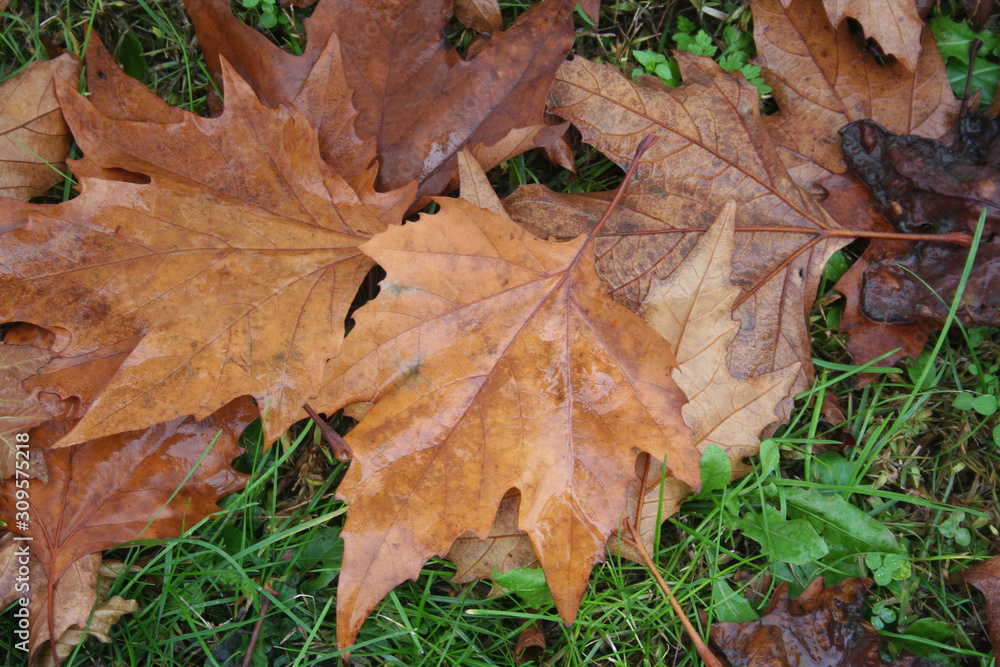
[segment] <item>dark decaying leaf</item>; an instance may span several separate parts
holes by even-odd
[[[958,574],[958,578],[975,587],[981,591],[985,598],[985,611],[990,641],[995,652],[1000,651],[1000,558],[994,557]]]
[[[886,665],[880,655],[882,641],[875,629],[862,618],[863,595],[873,583],[870,579],[854,578],[824,589],[822,579],[815,579],[797,600],[789,600],[787,583],[782,583],[775,592],[767,608],[759,619],[741,623],[712,623],[710,636],[713,643],[724,652],[732,667],[882,667]],[[891,667],[934,667],[934,663],[908,654],[891,663]]]
[[[990,118],[980,118],[980,124],[967,117],[959,124],[957,148],[953,149],[938,141],[910,135],[895,135],[872,121],[857,121],[842,130],[845,154],[856,174],[867,186],[880,211],[897,231],[911,233],[972,233],[984,208],[987,214],[983,239],[957,315],[967,326],[1000,325],[1000,220],[1000,174],[995,155],[995,133],[974,131],[989,127]],[[918,355],[929,333],[940,326],[951,305],[969,249],[957,244],[876,240],[838,284],[849,300],[841,329],[851,334],[849,349],[860,364],[899,347],[901,351],[889,359]]]

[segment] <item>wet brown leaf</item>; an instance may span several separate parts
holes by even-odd
[[[50,186],[64,179],[57,170],[65,170],[65,162],[71,143],[71,137],[54,92],[54,80],[65,79],[75,84],[81,68],[80,62],[69,55],[64,55],[50,61],[35,61],[15,76],[0,85],[0,196],[25,200],[44,194]],[[0,233],[7,230],[0,222]]]
[[[378,236],[363,249],[388,271],[379,298],[360,309],[340,357],[330,362],[320,410],[327,411],[356,400],[376,400],[376,405],[346,438],[356,457],[337,494],[352,505],[344,531],[345,553],[338,590],[339,644],[346,647],[379,600],[400,581],[416,577],[428,557],[446,554],[456,539],[468,530],[485,539],[508,489],[521,491],[519,525],[530,537],[562,617],[568,622],[574,618],[592,567],[603,555],[606,541],[618,524],[639,452],[667,459],[674,474],[696,488],[700,484],[699,457],[679,412],[685,398],[668,375],[674,359],[665,341],[635,316],[608,299],[593,267],[593,253],[584,236],[566,244],[537,240],[508,219],[460,200],[438,199],[442,211]]]
[[[54,347],[64,358],[118,352],[126,340],[140,339],[63,445],[130,430],[191,414],[203,417],[240,395],[254,394],[267,414],[264,437],[270,442],[304,414],[300,406],[317,392],[325,360],[337,353],[346,313],[371,262],[357,247],[383,226],[384,211],[365,199],[373,190],[356,192],[320,159],[314,130],[294,108],[266,108],[240,79],[228,74],[226,113],[209,120],[187,114],[179,123],[131,122],[108,117],[73,91],[61,90],[65,112],[88,161],[100,170],[121,169],[143,176],[142,183],[93,176],[81,177],[83,194],[59,206],[18,205],[0,210],[0,218],[20,228],[0,237],[0,320],[30,321],[58,333]]]
[[[496,31],[472,59],[464,59],[441,37],[452,4],[443,0],[392,0],[375,5],[347,0],[323,0],[306,23],[308,39],[303,56],[288,55],[233,16],[227,0],[185,0],[210,66],[217,75],[220,55],[232,63],[268,104],[294,102],[318,127],[324,156],[342,172],[350,163],[367,167],[377,152],[382,162],[378,180],[384,188],[400,188],[417,179],[421,195],[441,193],[455,186],[456,154],[464,147],[495,144],[513,131],[533,131],[533,139],[528,145],[516,144],[518,152],[553,142],[562,134],[563,127],[546,125],[543,115],[545,94],[554,73],[572,46],[571,0],[547,0],[529,9],[507,31]],[[342,160],[336,157],[353,114],[344,114],[352,93],[357,114],[351,132],[364,140],[374,138],[366,161],[353,154]],[[487,169],[517,152],[500,155]],[[334,103],[339,114],[328,110]]]
[[[738,206],[731,280],[742,290],[734,305],[734,313],[741,322],[729,361],[729,370],[736,378],[763,375],[803,361],[795,389],[804,387],[811,371],[811,347],[804,324],[824,263],[848,236],[789,177],[765,132],[758,108],[758,92],[742,78],[725,73],[710,59],[678,53],[684,85],[670,90],[648,80],[630,81],[614,68],[577,59],[562,66],[549,96],[553,112],[572,121],[587,142],[621,165],[626,165],[642,137],[651,132],[662,137],[640,162],[635,180],[595,244],[599,275],[610,284],[615,300],[637,310],[645,300],[655,279],[667,278],[679,268],[726,202],[732,200]],[[539,186],[520,187],[505,203],[514,218],[540,236],[564,238],[587,231],[604,211],[611,194],[559,195]]]
[[[760,619],[743,623],[712,623],[710,639],[724,652],[732,667],[880,667],[886,665],[880,657],[881,639],[873,627],[862,618],[863,596],[873,582],[863,578],[854,578],[824,589],[822,579],[815,579],[796,601],[789,599],[787,582],[780,584]],[[890,667],[935,667],[932,662],[909,655],[896,660]]]
[[[1000,558],[994,557],[959,573],[957,577],[981,591],[985,598],[985,611],[990,641],[994,651],[1000,651]]]

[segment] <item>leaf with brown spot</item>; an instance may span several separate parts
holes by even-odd
[[[64,179],[58,170],[62,170],[71,144],[71,137],[54,92],[54,81],[64,79],[75,83],[81,68],[80,62],[69,55],[63,55],[53,60],[33,62],[15,76],[0,84],[0,196],[25,200],[44,194],[50,186]],[[7,230],[0,222],[0,233]]]
[[[0,480],[7,479],[14,475],[17,464],[17,448],[16,435],[25,433],[49,419],[38,398],[38,389],[25,389],[24,382],[36,374],[53,357],[49,351],[31,346],[0,344]],[[28,459],[23,459],[23,464],[29,464]]]
[[[977,588],[985,597],[985,611],[990,641],[994,651],[1000,651],[1000,558],[993,557],[957,574],[958,578]]]
[[[379,181],[384,188],[400,188],[417,179],[421,196],[441,193],[455,186],[456,154],[464,147],[495,144],[513,131],[535,127],[530,144],[512,144],[511,150],[521,151],[557,140],[564,129],[544,123],[544,99],[550,80],[573,44],[572,0],[547,0],[530,8],[507,31],[495,31],[473,58],[463,59],[441,36],[452,9],[447,0],[390,0],[374,5],[346,0],[323,0],[306,23],[307,41],[303,56],[291,56],[233,17],[228,0],[185,0],[211,70],[217,75],[220,55],[230,61],[269,105],[293,102],[318,126],[324,156],[343,171],[333,154],[342,142],[334,139],[351,117],[326,110],[332,99],[340,110],[352,101],[358,113],[353,126],[361,140],[372,138],[381,162]],[[324,57],[338,61],[342,54],[346,85],[328,74],[330,66],[322,66]],[[499,155],[491,166],[518,153]]]
[[[919,15],[914,0],[822,0],[830,22],[834,28],[844,25],[844,19],[849,17],[858,21],[864,30],[865,36],[876,40],[885,55],[893,55],[910,71],[916,70],[921,52],[921,32],[925,27]],[[784,4],[789,4],[789,0],[784,0]]]
[[[107,50],[97,33],[93,31],[90,34],[85,57],[87,84],[89,95],[88,99],[109,118],[124,120],[145,121],[169,124],[183,121],[187,115],[182,109],[170,105],[149,90],[146,85],[126,74]]]
[[[741,323],[729,362],[729,372],[738,377],[762,376],[801,360],[803,364],[793,390],[803,389],[811,372],[811,347],[804,323],[826,259],[852,236],[827,217],[816,202],[793,183],[766,134],[758,108],[758,92],[743,79],[724,72],[711,59],[677,53],[684,85],[670,90],[644,79],[633,83],[614,68],[577,59],[562,66],[549,96],[553,112],[571,121],[580,130],[584,140],[621,165],[626,164],[642,137],[651,132],[662,137],[640,161],[637,177],[596,242],[599,274],[610,284],[615,300],[638,310],[655,280],[669,277],[681,265],[728,200],[738,205],[731,280],[742,290],[733,311]],[[570,237],[588,230],[604,210],[611,193],[561,196],[539,186],[520,187],[505,203],[514,218],[540,236]]]
[[[796,600],[789,600],[788,583],[780,584],[765,611],[758,620],[741,623],[714,622],[711,627],[711,639],[724,653],[732,667],[769,667],[788,665],[800,667],[883,667],[887,665],[880,656],[882,641],[877,632],[862,616],[863,596],[874,582],[864,578],[852,578],[825,589],[822,579],[815,579]],[[905,654],[887,667],[936,667],[933,662]]]
[[[268,416],[263,430],[269,443],[303,415],[301,406],[317,392],[326,360],[337,353],[347,312],[362,278],[373,264],[357,247],[384,227],[385,212],[365,200],[374,190],[358,193],[320,159],[314,131],[296,109],[264,107],[242,80],[227,74],[227,112],[209,120],[188,114],[174,124],[118,120],[108,117],[75,92],[61,90],[65,113],[88,160],[101,169],[121,169],[144,176],[145,183],[82,176],[82,195],[58,206],[15,205],[0,210],[0,228],[8,219],[16,229],[0,237],[0,320],[32,322],[57,333],[55,348],[63,358],[117,352],[132,339],[140,339],[63,444],[74,444],[192,414],[202,418],[240,395],[254,395]]]
[[[540,241],[508,219],[460,200],[437,199],[442,211],[379,235],[362,248],[388,272],[378,298],[355,313],[356,324],[337,359],[331,360],[317,410],[330,411],[355,400],[376,400],[376,405],[346,437],[355,458],[337,493],[352,507],[343,532],[345,552],[338,588],[338,642],[347,648],[375,604],[398,583],[417,576],[428,557],[446,554],[454,541],[468,530],[485,539],[504,495],[512,488],[520,490],[519,526],[529,535],[564,621],[574,619],[593,564],[602,558],[606,541],[618,525],[638,453],[645,452],[667,461],[675,475],[695,487],[700,484],[699,458],[679,411],[685,399],[668,374],[674,363],[668,344],[636,316],[608,299],[595,271],[586,235],[564,244]]]

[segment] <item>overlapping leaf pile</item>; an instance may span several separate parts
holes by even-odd
[[[215,510],[215,501],[245,481],[230,466],[242,427],[261,414],[268,443],[304,417],[303,403],[329,414],[357,400],[374,405],[347,438],[355,457],[338,495],[350,504],[338,593],[338,643],[348,648],[379,599],[436,555],[450,554],[462,580],[539,561],[564,621],[573,621],[590,573],[625,514],[649,543],[658,521],[700,484],[699,456],[711,444],[726,450],[739,476],[762,431],[780,421],[813,372],[806,322],[822,268],[833,251],[872,229],[856,221],[858,211],[883,226],[857,182],[848,180],[837,133],[847,122],[870,118],[896,132],[943,136],[957,112],[937,49],[907,1],[893,2],[895,21],[859,10],[871,3],[827,2],[794,1],[752,1],[760,60],[782,112],[763,118],[756,88],[704,57],[677,55],[684,84],[674,90],[580,58],[565,62],[573,38],[570,0],[543,0],[501,32],[488,2],[460,3],[465,21],[483,33],[463,55],[441,44],[451,2],[322,0],[306,23],[307,45],[298,57],[282,51],[233,16],[227,0],[185,0],[219,90],[209,119],[170,107],[120,71],[94,36],[86,58],[88,99],[75,91],[78,64],[68,56],[31,68],[0,90],[7,99],[36,75],[48,82],[0,126],[44,127],[46,162],[65,160],[64,120],[85,157],[69,164],[80,185],[80,195],[59,205],[0,201],[0,322],[17,322],[0,347],[3,473],[33,476],[31,528],[17,528],[14,480],[8,479],[0,505],[7,524],[35,538],[35,567],[48,594],[31,593],[32,649],[83,628],[96,601],[98,553],[128,539],[175,536]],[[482,171],[533,147],[557,154],[567,125],[546,122],[547,110],[573,124],[587,142],[624,167],[647,134],[659,135],[603,231],[592,233],[614,193],[563,195],[530,185],[500,203]],[[353,314],[357,325],[345,339],[343,321],[360,282],[376,262],[387,272],[379,297]],[[24,201],[52,182],[34,165],[4,168],[2,186]],[[857,18],[895,61],[883,66],[862,50],[843,17]],[[13,437],[28,430],[36,455],[22,465]],[[440,211],[399,226],[434,196]],[[0,545],[5,563],[16,544],[8,534]],[[211,451],[173,497],[206,446]],[[441,198],[461,182],[461,199]]]

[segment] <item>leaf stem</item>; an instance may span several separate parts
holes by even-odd
[[[609,206],[593,230],[589,234],[588,241],[596,236],[603,227],[616,207],[623,195],[627,186],[633,175],[644,152],[654,144],[658,140],[658,136],[650,134],[643,138],[639,144],[623,180]]]
[[[685,614],[679,603],[673,595],[645,548],[636,528],[631,519],[626,518],[624,522],[632,536],[631,538],[625,537],[624,539],[635,547],[643,559],[648,569],[654,577],[662,591],[667,598],[695,646],[699,656],[708,667],[724,667],[704,642]]]
[[[303,407],[306,412],[321,431],[325,439],[330,446],[336,458],[343,462],[351,461],[353,457],[353,453],[350,447],[343,438],[332,429],[316,412],[307,402]]]
[[[264,620],[271,603],[269,595],[276,595],[275,591],[266,583],[263,590],[259,614],[250,638],[249,643],[242,667],[248,667],[251,663],[254,650],[259,638]]]

